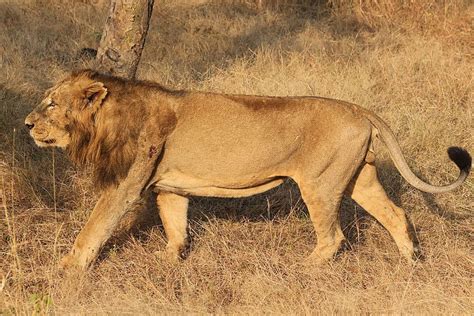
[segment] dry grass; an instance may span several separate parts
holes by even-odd
[[[39,100],[44,89],[60,75],[75,67],[87,66],[88,61],[77,59],[76,54],[82,47],[97,47],[105,12],[81,2],[68,6],[52,0],[22,1],[0,1],[0,193],[0,314],[65,313],[83,314],[228,313],[368,313],[473,314],[473,234],[474,184],[471,176],[463,187],[451,193],[433,196],[417,192],[403,181],[380,145],[379,168],[382,181],[393,199],[405,208],[415,225],[426,259],[413,268],[400,261],[396,248],[386,231],[363,211],[348,200],[343,203],[341,217],[350,245],[333,263],[317,268],[302,267],[299,262],[310,252],[316,240],[297,190],[290,182],[267,194],[247,199],[228,200],[193,198],[191,206],[192,250],[188,259],[178,266],[172,266],[156,258],[153,253],[165,246],[164,234],[160,225],[149,225],[132,236],[111,242],[94,269],[83,278],[61,277],[55,264],[70,247],[96,198],[86,173],[75,170],[61,153],[36,149],[21,125],[24,117]],[[328,1],[264,1],[264,9],[258,12],[252,1],[191,1],[158,1],[138,77],[159,81],[171,87],[252,94],[285,95],[320,95],[353,101],[377,112],[388,122],[397,135],[412,166],[425,178],[435,184],[454,180],[456,168],[449,164],[444,150],[450,145],[461,145],[474,152],[472,88],[472,48],[469,41],[473,8],[467,1]]]

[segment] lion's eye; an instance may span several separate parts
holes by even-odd
[[[50,102],[47,107],[47,109],[53,109],[56,105],[57,104],[53,102],[55,101],[50,101]]]

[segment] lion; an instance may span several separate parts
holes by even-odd
[[[133,208],[143,194],[152,190],[157,193],[157,204],[168,241],[164,252],[169,260],[179,260],[187,244],[187,213],[189,196],[224,197],[234,198],[251,196],[278,186],[288,177],[295,181],[306,205],[317,236],[317,245],[308,258],[309,263],[319,264],[333,258],[344,239],[338,216],[342,195],[348,195],[384,226],[391,235],[403,257],[412,262],[417,260],[420,251],[404,210],[391,201],[378,180],[375,165],[374,138],[380,138],[387,147],[396,167],[407,182],[421,191],[432,193],[447,192],[460,186],[469,174],[472,160],[470,154],[460,147],[450,147],[447,154],[460,170],[460,175],[453,183],[443,186],[434,186],[419,179],[410,169],[392,131],[380,118],[370,111],[351,103],[320,97],[280,97],[236,95],[170,90],[154,82],[123,79],[89,70],[75,71],[47,91],[43,100],[26,118],[25,123],[37,145],[43,147],[55,146],[64,149],[72,161],[78,165],[89,164],[93,166],[95,184],[102,193],[87,222],[77,237],[71,250],[59,263],[64,268],[89,269],[122,217]]]

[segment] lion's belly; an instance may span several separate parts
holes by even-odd
[[[294,162],[298,147],[296,142],[286,146],[267,140],[267,148],[252,143],[256,139],[246,138],[239,140],[229,137],[224,139],[228,144],[222,145],[223,140],[210,137],[206,139],[185,139],[181,138],[175,142],[167,143],[162,158],[152,181],[158,189],[190,195],[224,197],[241,197],[254,195],[268,190],[282,183],[284,177],[292,176],[289,172],[288,166]]]
[[[166,172],[155,175],[155,179],[153,184],[156,191],[164,190],[165,191],[185,195],[205,196],[212,197],[243,197],[253,195],[267,191],[281,184],[285,180],[281,177],[276,177],[261,179],[249,179],[246,181],[237,181],[233,180],[225,181],[214,181],[196,178],[191,175],[185,174],[176,170],[169,170]]]

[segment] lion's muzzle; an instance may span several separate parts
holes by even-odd
[[[30,130],[31,130],[35,127],[35,123],[37,119],[37,114],[33,111],[25,118],[25,122],[24,122],[26,127]]]
[[[30,130],[32,130],[33,129],[35,124],[33,124],[35,123],[31,120],[30,115],[28,115],[25,120],[25,126]]]

